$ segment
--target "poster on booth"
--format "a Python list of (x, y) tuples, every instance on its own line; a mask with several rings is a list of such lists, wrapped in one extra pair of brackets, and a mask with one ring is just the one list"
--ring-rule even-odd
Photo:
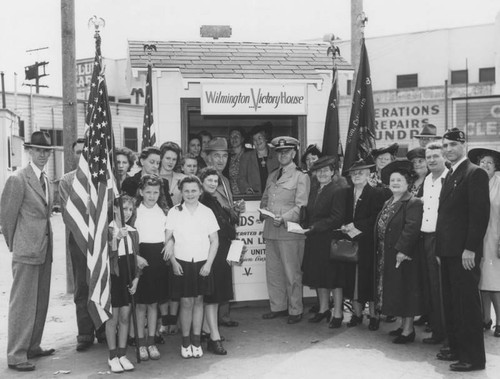
[(500, 147), (500, 96), (453, 99), (453, 126), (463, 130), (467, 135), (468, 143), (473, 146), (477, 143), (477, 147)]
[[(240, 215), (240, 224), (237, 228), (237, 239), (242, 240), (247, 248), (247, 251), (244, 256), (242, 266), (233, 265), (233, 280), (235, 301), (245, 301), (264, 300), (268, 299), (265, 264), (266, 260), (266, 249), (265, 242), (263, 238), (263, 228), (264, 224), (260, 220), (258, 209), (261, 201), (246, 201), (246, 212)], [(310, 297), (315, 296), (315, 292), (304, 286), (304, 297)]]

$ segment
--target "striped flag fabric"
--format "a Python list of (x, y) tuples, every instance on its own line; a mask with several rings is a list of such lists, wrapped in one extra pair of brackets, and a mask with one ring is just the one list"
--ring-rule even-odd
[(76, 172), (64, 215), (64, 221), (72, 233), (81, 251), (86, 252), (89, 290), (88, 309), (96, 328), (106, 321), (111, 316), (110, 279), (110, 269), (108, 255), (108, 209), (116, 193), (116, 184), (112, 169), (114, 143), (106, 84), (103, 71), (100, 44), (100, 36), (96, 33), (96, 53), (88, 103), (86, 113), (86, 127), (84, 147)]
[(346, 175), (348, 170), (354, 162), (360, 159), (366, 159), (375, 147), (375, 117), (372, 85), (369, 62), (364, 37), (361, 44), (360, 65), (358, 70), (349, 123), (342, 174)]
[(145, 93), (145, 100), (144, 117), (143, 126), (142, 145), (142, 149), (143, 149), (149, 146), (154, 146), (156, 143), (156, 139), (154, 131), (152, 129), (154, 121), (153, 116), (153, 108), (152, 85), (152, 67), (149, 63), (147, 73)]

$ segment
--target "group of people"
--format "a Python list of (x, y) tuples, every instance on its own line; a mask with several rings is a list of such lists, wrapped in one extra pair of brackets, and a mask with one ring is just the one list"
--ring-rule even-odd
[[(207, 341), (207, 350), (219, 355), (227, 354), (218, 326), (238, 326), (230, 317), (229, 301), (233, 299), (232, 268), (226, 256), (235, 237), (240, 213), (245, 212), (245, 200), (235, 201), (233, 195), (261, 195), (260, 209), (266, 248), (266, 276), (270, 308), (263, 316), (264, 320), (286, 317), (289, 325), (303, 319), (303, 284), (317, 291), (317, 303), (309, 322), (318, 323), (325, 319), (331, 329), (343, 326), (345, 299), (351, 300), (352, 312), (347, 327), (360, 326), (366, 312), (369, 330), (377, 331), (383, 314), (389, 321), (399, 317), (400, 325), (390, 333), (396, 345), (415, 341), (415, 323), (428, 322), (432, 335), (422, 341), (428, 344), (444, 344), (436, 358), (452, 362), (450, 370), (463, 371), (485, 369), (484, 330), (492, 327), (490, 312), (492, 302), (496, 315), (495, 337), (500, 335), (500, 153), (487, 149), (473, 149), (468, 152), (464, 132), (454, 128), (438, 138), (434, 125), (426, 125), (418, 137), (422, 145), (408, 152), (405, 159), (397, 158), (398, 144), (372, 150), (371, 155), (344, 169), (348, 177), (341, 176), (338, 157), (324, 156), (314, 144), (303, 151), (301, 168), (297, 160), (299, 141), (287, 135), (271, 139), (272, 124), (256, 125), (250, 132), (253, 150), (245, 144), (247, 135), (242, 128), (232, 128), (227, 139), (204, 132), (189, 138), (187, 153), (174, 142), (143, 148), (136, 163), (134, 153), (127, 148), (115, 149), (117, 179), (122, 195), (115, 201), (113, 221), (109, 225), (112, 318), (99, 330), (95, 330), (87, 309), (86, 259), (69, 232), (68, 246), (73, 267), (78, 334), (76, 351), (86, 351), (96, 339), (108, 342), (110, 371), (121, 372), (135, 369), (126, 356), (127, 345), (136, 340), (141, 361), (161, 359), (157, 344), (164, 342), (163, 335), (177, 333), (178, 326), (182, 335), (180, 354), (184, 358), (203, 356), (202, 340)], [(25, 372), (36, 368), (28, 359), (54, 354), (54, 350), (39, 347), (47, 310), (52, 252), (50, 218), (52, 195), (43, 170), (52, 147), (48, 134), (34, 131), (31, 142), (24, 144), (31, 157), (30, 164), (8, 179), (1, 201), (1, 223), (8, 247), (13, 253), (13, 282), (9, 312), (8, 364), (10, 368)], [(62, 177), (59, 188), (63, 213), (76, 171)], [(131, 295), (136, 300), (137, 332), (131, 326)], [(77, 158), (82, 151), (83, 139), (72, 145)], [(344, 248), (349, 258), (340, 253)]]

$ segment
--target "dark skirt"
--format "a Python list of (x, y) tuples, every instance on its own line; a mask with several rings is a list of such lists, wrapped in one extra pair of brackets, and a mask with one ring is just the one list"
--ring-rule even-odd
[[(111, 281), (111, 303), (113, 308), (117, 308), (127, 306), (131, 303), (130, 294), (128, 289), (129, 281), (127, 267), (127, 256), (120, 256), (118, 260), (119, 277), (113, 274), (110, 275)], [(131, 272), (131, 277), (134, 278), (135, 276), (135, 262), (134, 257), (131, 253), (129, 256), (129, 260)]]
[[(348, 281), (354, 277), (351, 272), (355, 269), (355, 265), (343, 262), (329, 260), (329, 253), (331, 241), (331, 233), (327, 232), (321, 232), (308, 236), (305, 243), (305, 252), (302, 266), (303, 272), (303, 284), (313, 288), (324, 288), (329, 289), (342, 288), (346, 291), (351, 292), (354, 286)], [(348, 297), (352, 297), (352, 293), (345, 293), (344, 296)]]
[(204, 296), (204, 302), (211, 304), (226, 302), (233, 299), (234, 296), (233, 291), (232, 268), (227, 262), (227, 255), (230, 247), (231, 241), (227, 239), (219, 239), (219, 247), (213, 263), (211, 273), (213, 274), (214, 284), (214, 289), (211, 295)]
[(194, 262), (194, 261), (189, 262), (181, 260), (176, 261), (181, 265), (183, 272), (183, 276), (171, 275), (170, 278), (171, 296), (174, 298), (185, 298), (209, 295), (213, 293), (214, 288), (213, 271), (208, 276), (204, 277), (199, 274), (202, 267), (207, 261)]
[(168, 269), (161, 252), (165, 243), (159, 242), (161, 243), (141, 243), (139, 247), (140, 254), (149, 264), (142, 270), (142, 274), (139, 280), (136, 297), (137, 303), (142, 304), (162, 303), (168, 300)]

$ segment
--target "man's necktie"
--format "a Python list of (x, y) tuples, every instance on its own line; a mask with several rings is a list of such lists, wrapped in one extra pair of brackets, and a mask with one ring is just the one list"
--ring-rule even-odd
[(40, 183), (44, 193), (46, 196), (47, 192), (45, 178), (45, 176), (43, 172), (42, 172), (40, 176)]
[(283, 173), (283, 168), (280, 168), (278, 174), (277, 179), (278, 181), (281, 177)]
[(447, 175), (445, 179), (445, 183), (448, 183), (451, 179), (451, 177), (453, 173), (453, 169), (451, 168), (450, 168)]

